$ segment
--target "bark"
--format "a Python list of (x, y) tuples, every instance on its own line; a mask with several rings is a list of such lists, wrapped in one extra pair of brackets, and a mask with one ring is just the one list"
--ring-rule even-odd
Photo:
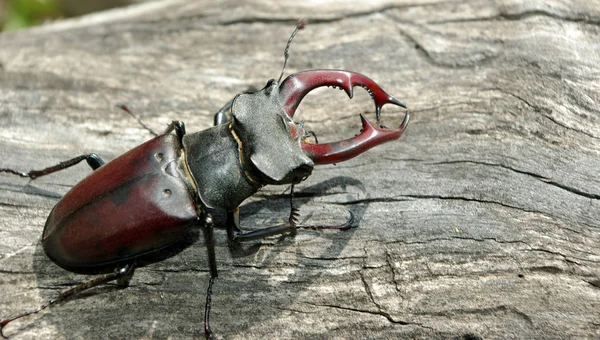
[[(287, 73), (320, 68), (347, 69), (367, 75), (411, 107), (412, 119), (402, 140), (382, 145), (348, 162), (319, 168), (296, 190), (303, 223), (337, 223), (353, 212), (361, 226), (348, 232), (306, 231), (292, 239), (269, 238), (243, 254), (230, 252), (220, 217), (215, 231), (219, 274), (214, 286), (212, 326), (219, 338), (428, 338), (592, 338), (600, 336), (600, 111), (600, 46), (600, 1), (382, 1), (358, 2), (172, 1), (151, 2), (49, 24), (20, 32), (0, 34), (0, 166), (25, 171), (42, 168), (91, 151), (109, 160), (152, 137), (131, 117), (113, 107), (124, 102), (157, 131), (174, 119), (185, 121), (188, 132), (211, 127), (213, 113), (236, 94), (280, 75), (284, 47), (298, 17), (310, 22), (291, 45)], [(5, 334), (14, 339), (44, 338), (71, 339), (184, 339), (201, 337), (204, 300), (209, 276), (204, 241), (195, 232), (189, 244), (137, 269), (127, 289), (108, 284), (6, 327)], [(88, 276), (71, 273), (51, 263), (40, 246), (40, 236), (48, 213), (64, 193), (91, 171), (84, 164), (32, 181), (1, 173), (0, 177), (0, 319), (35, 307)], [(341, 90), (325, 89), (308, 95), (297, 114), (324, 141), (346, 138), (360, 130), (359, 111), (373, 117), (375, 108), (364, 90), (349, 100)], [(285, 187), (268, 187), (241, 205), (242, 225), (247, 231), (283, 222), (289, 212)], [(403, 112), (383, 109), (386, 124), (399, 124)]]

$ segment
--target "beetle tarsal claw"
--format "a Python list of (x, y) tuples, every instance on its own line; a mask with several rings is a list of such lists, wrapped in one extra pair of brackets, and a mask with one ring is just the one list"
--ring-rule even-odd
[(299, 220), (300, 215), (299, 210), (298, 208), (294, 207), (292, 207), (291, 210), (290, 215), (288, 219), (289, 224), (292, 226), (296, 226)]

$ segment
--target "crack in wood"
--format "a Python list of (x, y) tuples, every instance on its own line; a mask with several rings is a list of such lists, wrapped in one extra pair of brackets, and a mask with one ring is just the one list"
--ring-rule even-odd
[[(426, 7), (435, 6), (448, 3), (454, 3), (454, 1), (440, 1), (436, 3), (417, 3), (419, 2), (397, 5), (388, 5), (369, 10), (344, 13), (338, 16), (334, 16), (327, 18), (307, 18), (308, 24), (329, 24), (344, 20), (353, 18), (370, 16), (374, 14), (378, 14), (397, 9), (407, 9), (419, 7)], [(223, 21), (221, 21), (219, 25), (228, 26), (239, 24), (247, 24), (260, 23), (269, 24), (278, 23), (288, 24), (291, 26), (295, 25), (298, 19), (297, 17), (287, 18), (255, 17), (247, 17), (245, 18), (241, 18)]]
[(428, 163), (434, 165), (457, 164), (474, 164), (487, 166), (498, 167), (512, 171), (516, 173), (527, 175), (535, 178), (539, 180), (544, 183), (554, 186), (572, 193), (578, 195), (588, 198), (597, 200), (600, 199), (600, 195), (596, 194), (588, 193), (580, 190), (554, 181), (544, 176), (532, 172), (511, 167), (504, 164), (496, 163), (491, 163), (482, 161), (470, 160), (454, 160), (450, 161), (444, 161), (434, 162)]
[(416, 325), (424, 328), (433, 329), (431, 328), (417, 323), (400, 320), (395, 320), (389, 313), (381, 311), (374, 311), (366, 309), (361, 309), (352, 307), (342, 306), (331, 304), (317, 304), (309, 302), (305, 302), (306, 304), (317, 307), (324, 307), (338, 309), (348, 311), (368, 314), (381, 316), (387, 319), (390, 323), (402, 325)]
[(440, 24), (459, 23), (481, 22), (490, 21), (506, 20), (509, 21), (519, 21), (538, 16), (551, 18), (560, 21), (564, 21), (578, 23), (584, 23), (594, 25), (600, 25), (600, 18), (587, 16), (563, 16), (557, 13), (553, 13), (543, 10), (530, 10), (517, 13), (500, 13), (496, 15), (483, 17), (463, 18), (433, 21), (427, 21), (428, 24), (436, 25)]

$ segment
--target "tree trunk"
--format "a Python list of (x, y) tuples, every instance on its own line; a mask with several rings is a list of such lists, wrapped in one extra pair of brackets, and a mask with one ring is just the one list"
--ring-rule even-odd
[[(217, 218), (216, 242), (219, 276), (214, 285), (212, 326), (219, 339), (300, 338), (589, 338), (600, 337), (600, 65), (600, 1), (404, 1), (336, 2), (196, 1), (155, 1), (0, 35), (0, 166), (28, 172), (92, 151), (108, 161), (152, 137), (131, 117), (114, 107), (122, 102), (158, 131), (172, 120), (183, 120), (191, 133), (212, 126), (213, 113), (236, 94), (280, 75), (285, 44), (298, 18), (306, 18), (309, 24), (292, 43), (286, 74), (321, 68), (345, 69), (365, 74), (411, 107), (411, 119), (405, 136), (344, 163), (316, 168), (312, 176), (296, 188), (303, 224), (343, 222), (352, 210), (360, 226), (347, 232), (302, 231), (294, 238), (269, 238), (242, 253), (229, 250), (221, 216)], [(11, 338), (120, 339), (186, 339), (203, 337), (203, 306), (209, 277), (205, 244), (195, 231), (188, 245), (137, 268), (127, 289), (107, 284), (6, 327), (3, 333)], [(63, 270), (46, 257), (39, 242), (46, 217), (63, 194), (91, 171), (84, 164), (33, 181), (2, 173), (0, 179), (0, 319), (36, 307), (67, 288), (90, 277)], [(360, 111), (373, 118), (375, 108), (366, 92), (358, 89), (352, 101), (341, 91), (326, 88), (308, 95), (297, 114), (322, 142), (350, 137), (360, 130)], [(289, 215), (286, 187), (267, 187), (241, 205), (242, 228), (251, 230), (281, 223)], [(383, 109), (385, 124), (399, 124), (404, 112)]]

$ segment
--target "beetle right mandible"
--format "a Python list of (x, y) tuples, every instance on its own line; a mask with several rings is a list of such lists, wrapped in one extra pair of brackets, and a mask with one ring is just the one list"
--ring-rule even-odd
[[(85, 160), (94, 171), (69, 191), (51, 211), (44, 228), (41, 241), (47, 256), (64, 269), (77, 271), (109, 267), (112, 271), (71, 288), (37, 309), (16, 315), (0, 322), (0, 335), (7, 324), (14, 320), (39, 311), (86, 289), (114, 280), (126, 281), (138, 257), (162, 249), (180, 240), (189, 228), (199, 225), (205, 230), (211, 275), (207, 295), (204, 325), (206, 338), (213, 338), (209, 323), (211, 292), (217, 270), (213, 238), (213, 221), (206, 208), (227, 210), (227, 234), (231, 243), (235, 244), (280, 234), (293, 233), (300, 228), (336, 229), (345, 230), (353, 225), (352, 217), (346, 224), (335, 226), (303, 226), (297, 224), (298, 211), (292, 206), (288, 221), (280, 225), (244, 233), (239, 226), (239, 205), (263, 186), (270, 184), (293, 184), (299, 183), (312, 173), (314, 165), (342, 162), (382, 143), (397, 139), (403, 134), (409, 119), (408, 110), (397, 129), (377, 128), (361, 115), (362, 130), (357, 136), (340, 142), (321, 144), (307, 142), (313, 134), (293, 119), (295, 111), (305, 95), (317, 87), (332, 86), (341, 88), (352, 98), (354, 86), (364, 87), (375, 101), (376, 117), (380, 120), (382, 106), (388, 103), (406, 108), (400, 101), (388, 94), (369, 78), (354, 72), (338, 70), (311, 70), (288, 76), (284, 81), (269, 80), (263, 90), (240, 93), (215, 115), (215, 126), (204, 131), (187, 134), (183, 123), (175, 120), (164, 133), (135, 148), (107, 164), (95, 154), (82, 155), (43, 170), (24, 173), (5, 168), (0, 171), (33, 179), (59, 171)], [(285, 50), (286, 62), (289, 45), (297, 31), (304, 26), (300, 23), (290, 38)]]

